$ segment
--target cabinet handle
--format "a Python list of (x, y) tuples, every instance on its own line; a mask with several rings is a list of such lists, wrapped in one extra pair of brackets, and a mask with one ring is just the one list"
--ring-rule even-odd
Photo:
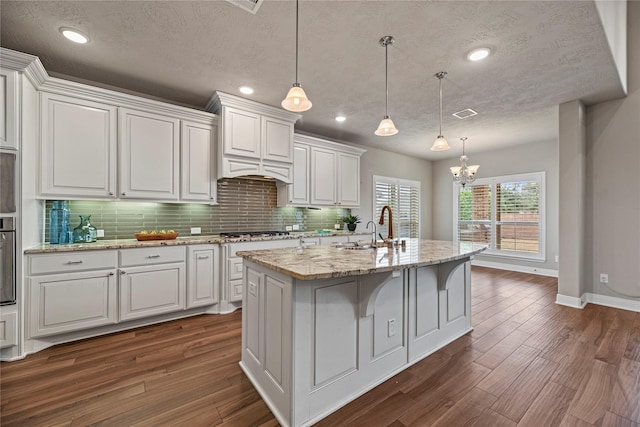
[(126, 274), (126, 271), (122, 270), (120, 270), (120, 274), (122, 275)]
[(67, 265), (80, 264), (84, 263), (83, 262), (82, 260), (77, 260), (79, 261), (70, 261), (66, 262)]
[(113, 196), (114, 194), (114, 193), (110, 191), (109, 193), (108, 191), (108, 195)]
[(208, 256), (198, 256), (197, 259), (207, 259), (210, 257)]
[(160, 258), (160, 255), (158, 254), (154, 254), (156, 255), (148, 255), (147, 258), (151, 259), (156, 258)]
[(115, 273), (111, 272), (110, 271), (109, 276), (114, 276), (114, 274)]
[(122, 196), (126, 196), (126, 193), (124, 192), (123, 191)]

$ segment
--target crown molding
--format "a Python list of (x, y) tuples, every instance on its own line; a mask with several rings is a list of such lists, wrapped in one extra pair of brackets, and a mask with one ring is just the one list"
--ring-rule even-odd
[(272, 106), (222, 92), (216, 90), (205, 106), (205, 110), (213, 113), (220, 114), (223, 106), (233, 107), (276, 118), (295, 123), (302, 115), (285, 110), (281, 108)]
[(36, 56), (0, 47), (0, 65), (4, 68), (24, 73), (24, 74), (37, 89), (41, 85), (50, 77), (38, 57)]
[(353, 154), (360, 156), (368, 150), (349, 145), (320, 138), (303, 134), (294, 133), (294, 143), (301, 143), (315, 146), (323, 148), (330, 148), (337, 151), (345, 152)]

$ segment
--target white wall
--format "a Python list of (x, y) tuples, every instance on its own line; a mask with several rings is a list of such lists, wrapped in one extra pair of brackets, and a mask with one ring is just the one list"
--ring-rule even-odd
[[(626, 98), (587, 107), (587, 174), (586, 187), (585, 272), (586, 292), (640, 301), (640, 88), (640, 2), (630, 1), (628, 5), (628, 94)], [(609, 273), (609, 288), (599, 283), (599, 273)]]
[[(478, 178), (544, 171), (546, 175), (545, 179), (546, 193), (546, 231), (545, 235), (546, 249), (546, 262), (538, 262), (515, 260), (486, 256), (477, 256), (479, 260), (524, 266), (539, 269), (557, 270), (557, 264), (554, 256), (558, 254), (558, 145), (557, 140), (520, 145), (516, 145), (510, 148), (500, 150), (469, 154), (470, 164), (480, 164)], [(453, 240), (453, 184), (449, 167), (459, 165), (459, 157), (454, 157), (433, 163), (433, 239)]]
[[(420, 237), (424, 239), (432, 238), (432, 175), (432, 162), (382, 150), (366, 147), (361, 147), (368, 149), (361, 158), (361, 200), (360, 209), (354, 209), (353, 213), (359, 215), (363, 220), (359, 230), (363, 229), (368, 220), (372, 220), (377, 224), (380, 212), (372, 213), (373, 207), (373, 175), (384, 176), (417, 181), (421, 182), (421, 224)], [(388, 138), (392, 141), (393, 137)]]

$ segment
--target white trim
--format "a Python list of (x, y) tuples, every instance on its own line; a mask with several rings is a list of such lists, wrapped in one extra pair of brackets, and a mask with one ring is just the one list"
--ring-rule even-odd
[(587, 302), (599, 305), (604, 306), (627, 310), (631, 311), (640, 312), (640, 301), (636, 300), (632, 300), (604, 295), (591, 293), (587, 293), (586, 298)]
[(580, 297), (573, 297), (561, 294), (557, 294), (556, 300), (556, 304), (557, 304), (574, 308), (583, 309), (587, 304), (586, 298), (586, 294), (584, 294)]
[[(422, 203), (421, 182), (412, 180), (382, 176), (378, 175), (373, 175), (372, 180), (372, 218), (377, 218), (376, 205), (376, 191), (377, 183), (381, 183), (396, 187), (405, 186), (416, 188), (418, 195), (418, 210), (417, 214), (418, 220), (418, 238), (421, 234), (421, 209)], [(394, 222), (397, 229), (400, 230), (400, 214), (398, 211)]]
[(553, 277), (558, 277), (558, 270), (549, 269), (527, 266), (513, 264), (501, 263), (489, 261), (479, 260), (476, 258), (474, 258), (471, 263), (474, 266), (486, 267), (490, 268), (520, 272), (544, 276)]

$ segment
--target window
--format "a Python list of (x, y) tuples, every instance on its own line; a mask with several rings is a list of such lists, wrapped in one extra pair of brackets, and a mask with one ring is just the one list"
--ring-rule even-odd
[[(399, 238), (420, 238), (420, 182), (378, 176), (374, 176), (374, 196), (373, 217), (376, 222), (383, 208), (386, 204), (391, 208), (393, 215), (393, 236)], [(388, 235), (388, 227), (387, 214), (385, 214), (385, 225), (382, 226), (378, 225), (378, 232), (384, 236)]]
[(490, 248), (483, 254), (520, 258), (544, 260), (544, 172), (480, 179), (464, 187), (454, 183), (454, 235), (457, 241), (477, 242), (487, 244)]

